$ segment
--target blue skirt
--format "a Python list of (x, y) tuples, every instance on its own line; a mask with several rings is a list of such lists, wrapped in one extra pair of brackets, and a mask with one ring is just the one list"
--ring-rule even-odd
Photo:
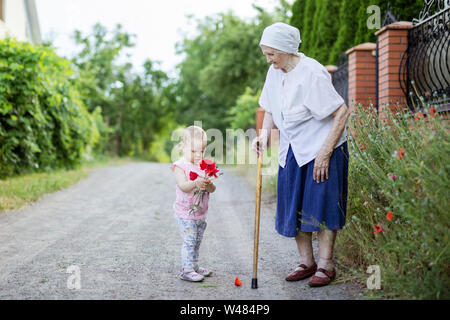
[(295, 237), (300, 230), (304, 232), (312, 232), (319, 231), (323, 229), (338, 230), (342, 229), (345, 224), (348, 187), (348, 165), (349, 155), (347, 141), (333, 151), (330, 161), (328, 174), (329, 178), (320, 183), (315, 182), (313, 179), (314, 160), (300, 167), (298, 165), (296, 161), (290, 145), (287, 156), (285, 168), (279, 167), (277, 186), (277, 207), (275, 223), (277, 232), (282, 235), (288, 237)]

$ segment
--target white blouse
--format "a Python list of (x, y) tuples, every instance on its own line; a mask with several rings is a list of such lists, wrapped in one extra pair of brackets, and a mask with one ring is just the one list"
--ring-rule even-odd
[[(300, 60), (294, 69), (287, 73), (277, 70), (270, 66), (259, 101), (260, 106), (272, 115), (275, 124), (280, 131), (279, 165), (284, 168), (290, 143), (295, 159), (300, 167), (312, 161), (317, 155), (324, 143), (332, 127), (334, 119), (331, 114), (345, 103), (343, 99), (336, 91), (331, 81), (331, 76), (324, 66), (315, 60), (300, 53)], [(343, 133), (335, 148), (347, 141), (347, 132), (345, 128)]]

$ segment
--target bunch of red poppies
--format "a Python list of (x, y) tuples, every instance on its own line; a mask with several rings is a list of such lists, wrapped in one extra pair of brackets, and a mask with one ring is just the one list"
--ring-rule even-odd
[[(200, 163), (200, 170), (205, 171), (205, 175), (208, 177), (213, 177), (218, 178), (217, 174), (219, 171), (216, 166), (215, 162), (210, 159), (203, 159)], [(198, 174), (194, 172), (190, 171), (190, 181), (194, 181), (198, 178)]]
[[(210, 180), (212, 177), (217, 178), (221, 175), (224, 173), (220, 173), (218, 176), (219, 171), (216, 166), (215, 162), (210, 159), (203, 159), (200, 163), (200, 169), (205, 172), (205, 179)], [(203, 200), (204, 195), (206, 192), (206, 190), (198, 190), (194, 191), (194, 196), (197, 196), (197, 202), (192, 204), (191, 204), (189, 213), (193, 213), (196, 210), (200, 210), (200, 204)], [(198, 177), (199, 176), (196, 172), (191, 171), (189, 175), (191, 181), (195, 181)]]

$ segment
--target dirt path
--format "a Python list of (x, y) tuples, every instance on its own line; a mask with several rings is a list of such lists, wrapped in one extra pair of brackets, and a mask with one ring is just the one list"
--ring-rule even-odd
[[(181, 241), (172, 212), (172, 205), (175, 197), (174, 180), (168, 164), (146, 163), (132, 163), (123, 166), (97, 169), (87, 178), (71, 188), (45, 196), (38, 202), (28, 207), (0, 215), (0, 299), (234, 299), (357, 299), (362, 298), (355, 286), (350, 283), (341, 283), (321, 288), (309, 288), (306, 280), (294, 283), (285, 282), (284, 277), (295, 266), (298, 254), (293, 240), (279, 236), (274, 229), (275, 200), (265, 200), (262, 205), (259, 271), (258, 276), (259, 290), (251, 290), (254, 205), (255, 194), (243, 177), (233, 174), (231, 169), (224, 168), (225, 173), (217, 182), (217, 192), (211, 196), (208, 223), (200, 253), (200, 263), (215, 273), (201, 284), (186, 282), (177, 278), (180, 262)], [(71, 274), (66, 272), (69, 266), (79, 266), (81, 290), (68, 290), (67, 283)], [(235, 276), (243, 281), (243, 287), (234, 287)]]

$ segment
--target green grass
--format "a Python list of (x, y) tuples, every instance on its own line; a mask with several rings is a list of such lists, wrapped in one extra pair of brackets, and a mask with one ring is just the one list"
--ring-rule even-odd
[(205, 288), (212, 287), (217, 287), (217, 285), (215, 284), (201, 284), (197, 286), (200, 287), (207, 287)]
[(112, 158), (102, 157), (92, 161), (88, 162), (76, 169), (72, 170), (56, 170), (51, 172), (26, 174), (9, 178), (4, 180), (0, 180), (0, 214), (10, 210), (18, 209), (41, 198), (45, 194), (55, 192), (59, 190), (67, 188), (75, 184), (88, 176), (91, 170), (96, 168), (108, 166), (116, 166), (125, 164), (135, 160), (128, 158)]

